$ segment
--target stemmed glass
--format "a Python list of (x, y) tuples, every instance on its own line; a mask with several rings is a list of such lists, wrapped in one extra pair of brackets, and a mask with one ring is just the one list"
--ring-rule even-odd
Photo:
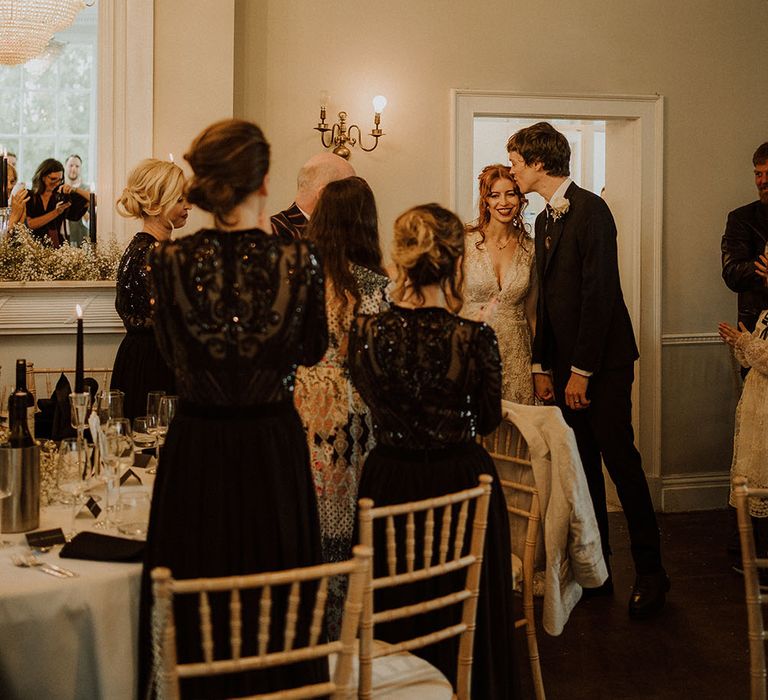
[(107, 423), (104, 429), (104, 436), (102, 454), (102, 477), (105, 482), (106, 489), (105, 496), (105, 515), (103, 521), (96, 522), (95, 527), (109, 529), (113, 524), (109, 517), (115, 506), (112, 497), (115, 492), (119, 493), (118, 480), (124, 465), (130, 466), (133, 460), (133, 444), (130, 421), (123, 418), (115, 418)]
[(67, 534), (67, 539), (71, 539), (76, 534), (75, 521), (77, 513), (83, 502), (82, 496), (90, 485), (89, 472), (86, 468), (86, 457), (81, 440), (77, 438), (65, 438), (61, 443), (59, 451), (57, 480), (59, 490), (72, 498), (72, 513), (70, 530)]
[(164, 444), (166, 434), (177, 412), (179, 397), (174, 395), (167, 395), (161, 398), (159, 409), (157, 425), (157, 432), (160, 445)]
[[(89, 392), (70, 393), (71, 417), (71, 426), (77, 430), (77, 442), (80, 453), (80, 461), (85, 466), (85, 444), (84, 431), (88, 424), (88, 418), (91, 406), (91, 396)], [(86, 478), (85, 467), (84, 468), (83, 478)]]
[(124, 392), (117, 390), (105, 390), (98, 393), (96, 411), (102, 426), (111, 420), (123, 417)]
[(157, 467), (159, 460), (160, 437), (160, 433), (158, 425), (158, 419), (161, 403), (166, 394), (165, 391), (158, 390), (148, 392), (147, 397), (147, 426), (149, 434), (156, 436), (154, 441), (156, 462), (155, 466), (146, 469), (146, 473), (152, 474), (156, 473)]
[[(156, 416), (141, 416), (134, 418), (133, 426), (133, 439), (135, 448), (138, 452), (143, 449), (155, 447), (157, 443), (157, 435), (156, 430), (157, 424), (157, 420)], [(148, 468), (145, 473), (154, 473), (154, 469)]]

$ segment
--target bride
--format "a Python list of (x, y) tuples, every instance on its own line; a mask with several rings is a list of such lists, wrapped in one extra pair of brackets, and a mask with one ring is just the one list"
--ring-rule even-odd
[(502, 363), (502, 398), (516, 403), (533, 404), (534, 400), (531, 367), (531, 340), (534, 332), (537, 295), (533, 242), (527, 234), (522, 217), (522, 212), (527, 202), (515, 183), (509, 167), (499, 164), (485, 166), (479, 176), (479, 195), (478, 218), (466, 227), (465, 255), (463, 266), (465, 303), (461, 313), (465, 317), (486, 322), (496, 331)]

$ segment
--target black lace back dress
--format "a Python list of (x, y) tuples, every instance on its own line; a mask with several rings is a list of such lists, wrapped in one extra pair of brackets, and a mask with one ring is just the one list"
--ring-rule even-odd
[[(371, 410), (377, 443), (363, 467), (358, 496), (371, 498), (377, 506), (429, 498), (475, 486), (481, 473), (494, 476), (478, 605), (472, 674), (472, 697), (485, 700), (518, 697), (519, 680), (513, 661), (513, 636), (514, 622), (509, 529), (506, 507), (492, 458), (476, 441), (476, 435), (490, 433), (501, 420), (501, 363), (495, 334), (487, 324), (463, 319), (441, 308), (407, 309), (395, 306), (383, 314), (357, 317), (351, 331), (349, 365), (353, 383)], [(432, 631), (438, 626), (460, 621), (460, 612), (452, 609), (376, 626), (375, 638), (390, 642)], [(397, 607), (416, 602), (427, 595), (446, 594), (461, 584), (444, 578), (377, 594), (383, 607)], [(439, 668), (450, 680), (455, 681), (458, 642), (457, 638), (415, 652)], [(387, 572), (384, 527), (374, 529), (374, 567), (377, 572)]]
[[(297, 365), (312, 365), (322, 357), (328, 344), (322, 269), (309, 243), (297, 241), (287, 244), (259, 230), (221, 232), (205, 229), (187, 238), (162, 244), (150, 253), (149, 261), (156, 302), (155, 330), (162, 355), (173, 364), (180, 401), (179, 412), (170, 427), (155, 482), (147, 542), (142, 595), (142, 670), (147, 673), (149, 638), (147, 616), (150, 593), (147, 576), (154, 566), (168, 566), (176, 578), (206, 577), (260, 572), (321, 563), (318, 517), (305, 436), (292, 397)], [(182, 697), (220, 698), (272, 691), (327, 679), (327, 665), (313, 661), (275, 669), (182, 682)], [(177, 604), (177, 642), (180, 661), (202, 660), (196, 599), (187, 607)], [(259, 616), (258, 601), (243, 596), (243, 655), (255, 652)], [(228, 601), (213, 598), (216, 656), (229, 651)], [(286, 599), (274, 591), (273, 612), (282, 623), (272, 629), (273, 636), (282, 632)], [(297, 644), (306, 630), (312, 611), (300, 607)]]
[(163, 390), (168, 394), (175, 394), (175, 383), (173, 374), (159, 352), (153, 329), (153, 308), (150, 296), (147, 261), (148, 253), (158, 241), (147, 232), (139, 232), (133, 238), (124, 252), (118, 268), (115, 307), (126, 329), (126, 334), (119, 347), (114, 361), (111, 388), (125, 392), (124, 407), (124, 416), (132, 420), (137, 416), (146, 415), (146, 400), (148, 391)]

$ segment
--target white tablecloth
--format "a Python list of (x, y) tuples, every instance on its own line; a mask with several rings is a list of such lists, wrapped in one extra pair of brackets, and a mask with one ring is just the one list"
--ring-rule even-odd
[[(138, 612), (141, 564), (116, 564), (59, 558), (60, 546), (39, 557), (78, 573), (78, 578), (55, 578), (35, 569), (15, 567), (10, 560), (11, 554), (28, 552), (24, 535), (1, 534), (0, 539), (16, 541), (19, 545), (0, 549), (0, 697), (4, 700), (99, 700), (133, 700), (137, 695)], [(50, 506), (41, 512), (40, 530), (55, 527), (70, 528), (71, 506)], [(92, 522), (78, 518), (77, 530), (90, 528)]]

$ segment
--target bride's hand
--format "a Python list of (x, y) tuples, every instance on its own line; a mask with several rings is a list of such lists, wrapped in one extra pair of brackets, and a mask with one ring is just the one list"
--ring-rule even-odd
[(755, 262), (755, 271), (758, 275), (764, 279), (767, 286), (768, 284), (768, 257), (762, 253)]

